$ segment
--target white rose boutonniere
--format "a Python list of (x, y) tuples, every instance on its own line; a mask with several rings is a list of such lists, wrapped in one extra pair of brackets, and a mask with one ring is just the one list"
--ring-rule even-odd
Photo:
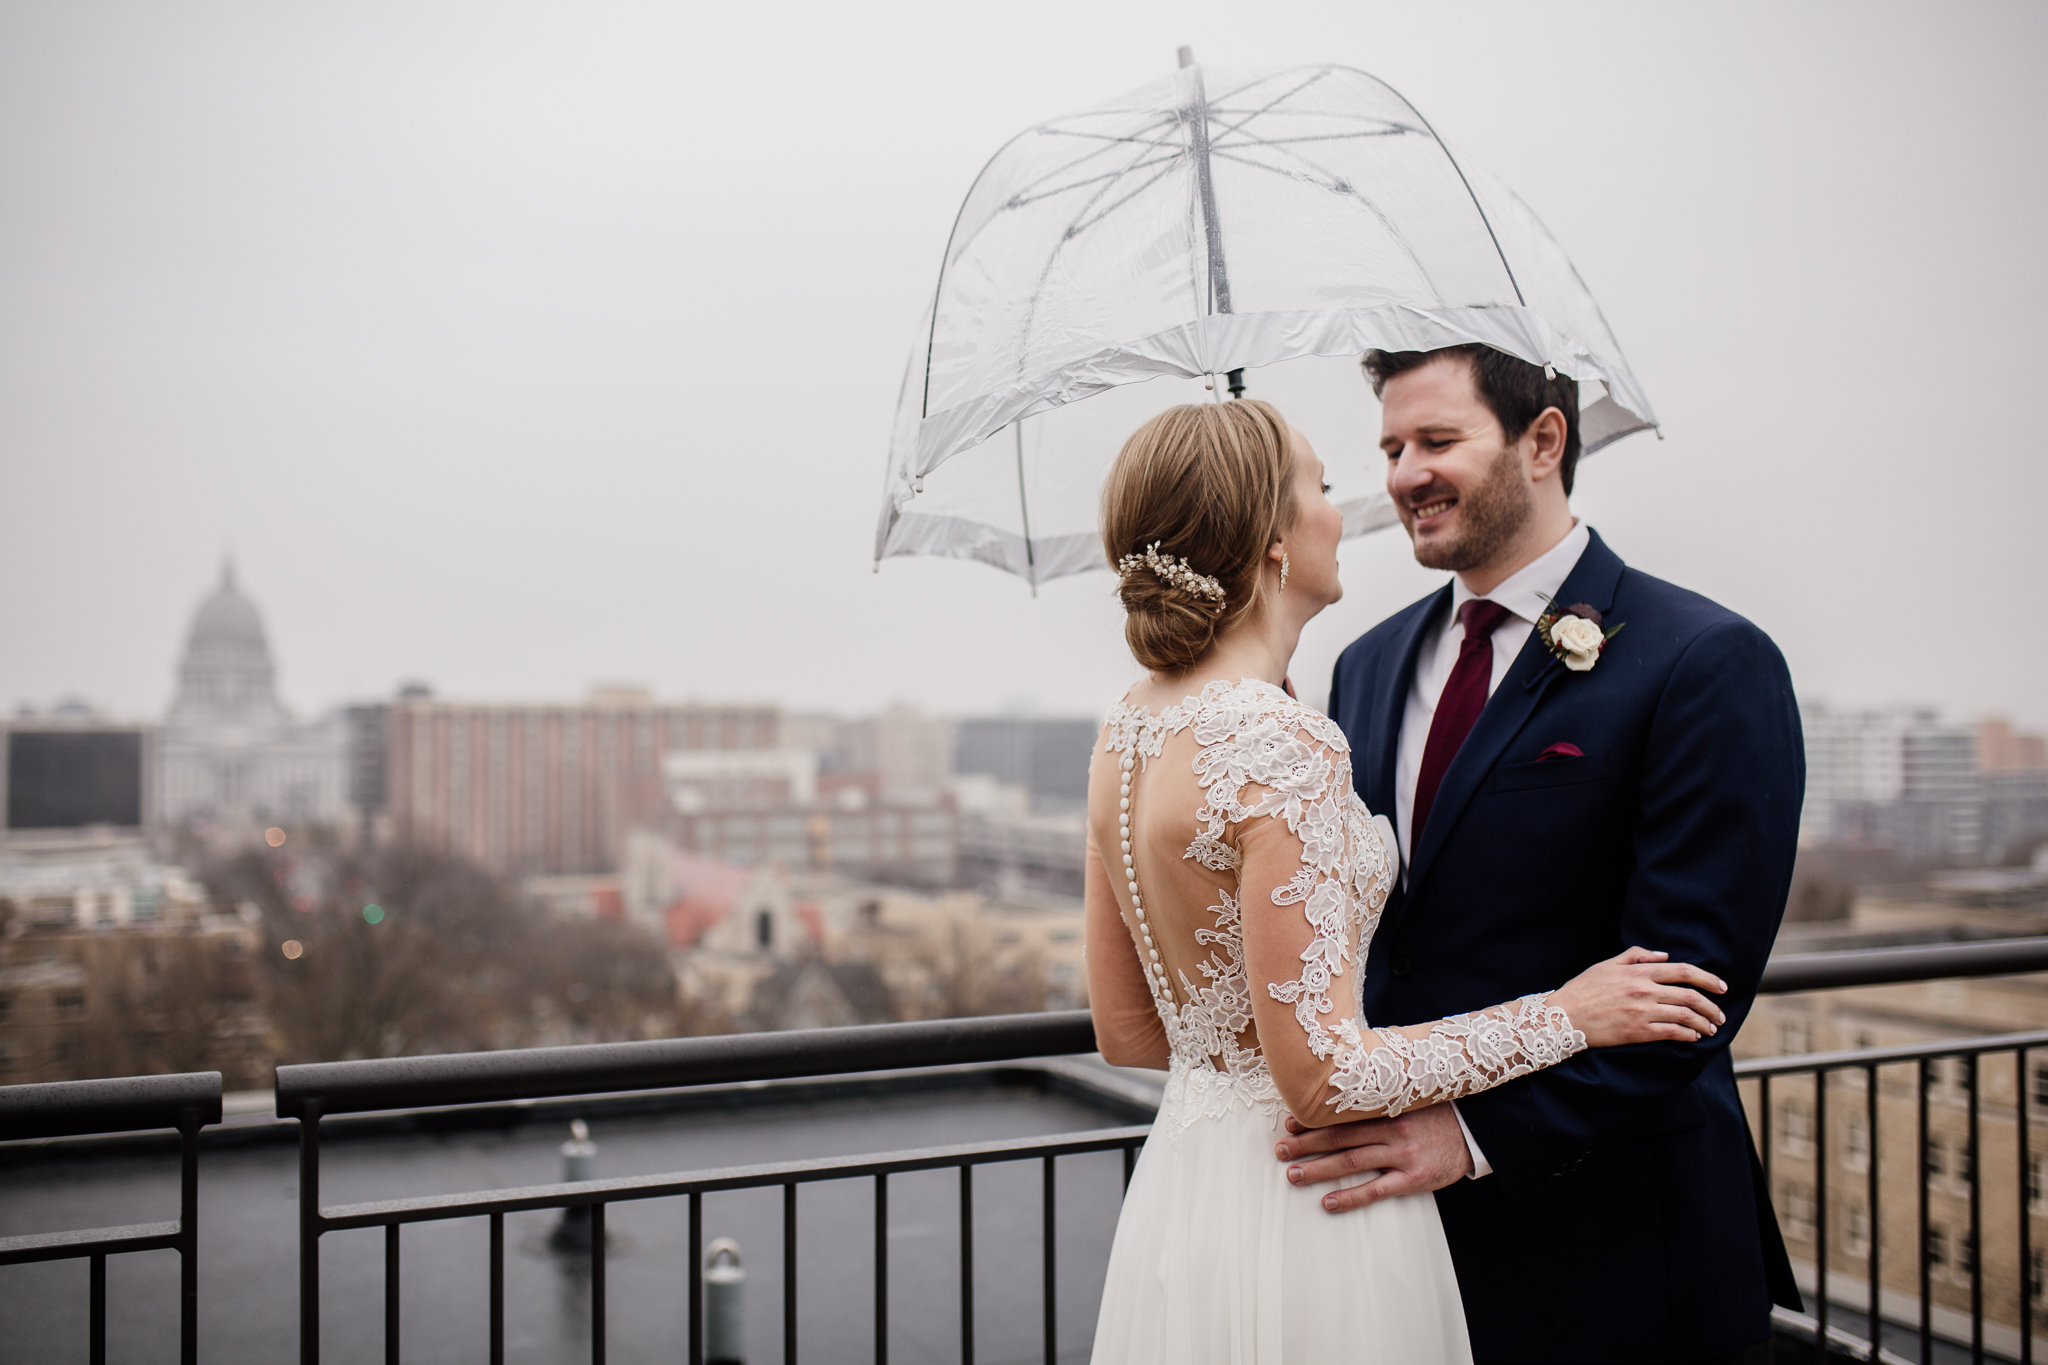
[(1605, 639), (1600, 628), (1582, 617), (1568, 616), (1559, 620), (1551, 630), (1552, 645), (1562, 652), (1566, 666), (1573, 671), (1587, 671), (1594, 665)]
[(1537, 621), (1537, 630), (1544, 644), (1572, 672), (1588, 672), (1598, 662), (1608, 641), (1621, 630), (1624, 623), (1606, 626), (1601, 613), (1589, 605), (1582, 603), (1563, 608), (1553, 606)]

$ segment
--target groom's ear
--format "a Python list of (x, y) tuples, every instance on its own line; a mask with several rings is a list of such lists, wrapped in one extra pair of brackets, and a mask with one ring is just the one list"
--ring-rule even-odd
[[(1564, 414), (1557, 407), (1548, 407), (1536, 416), (1518, 443), (1524, 447), (1527, 470), (1532, 483), (1562, 477), (1568, 434), (1568, 425)], [(1562, 489), (1568, 495), (1569, 487)]]

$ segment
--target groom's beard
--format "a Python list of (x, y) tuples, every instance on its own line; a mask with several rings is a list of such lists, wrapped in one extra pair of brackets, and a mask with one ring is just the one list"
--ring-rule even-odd
[[(1461, 493), (1454, 513), (1460, 524), (1455, 535), (1424, 541), (1416, 537), (1412, 518), (1408, 524), (1418, 563), (1428, 568), (1463, 572), (1490, 564), (1521, 532), (1533, 516), (1533, 501), (1520, 476), (1519, 462), (1512, 447), (1503, 450), (1482, 483)], [(1416, 500), (1428, 501), (1426, 492)]]

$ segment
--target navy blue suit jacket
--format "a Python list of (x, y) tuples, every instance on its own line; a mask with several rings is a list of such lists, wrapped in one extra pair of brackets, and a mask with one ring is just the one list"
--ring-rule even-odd
[[(1478, 1359), (1529, 1362), (1694, 1359), (1765, 1340), (1771, 1298), (1796, 1300), (1778, 1231), (1758, 1179), (1727, 1048), (1750, 1007), (1783, 912), (1792, 872), (1804, 777), (1802, 734), (1787, 666), (1771, 640), (1753, 624), (1700, 596), (1628, 568), (1595, 534), (1555, 600), (1590, 604), (1622, 628), (1589, 673), (1567, 671), (1532, 633), (1451, 764), (1368, 954), (1364, 1009), (1371, 1024), (1414, 1024), (1556, 988), (1586, 967), (1636, 944), (1702, 965), (1726, 980), (1728, 1025), (1708, 1040), (1599, 1049), (1458, 1103), (1494, 1174), (1437, 1193)], [(1354, 641), (1335, 666), (1330, 708), (1351, 743), (1356, 789), (1371, 811), (1394, 817), (1397, 738), (1421, 643), (1450, 609), (1449, 585)], [(1538, 760), (1555, 743), (1574, 744), (1584, 756)]]

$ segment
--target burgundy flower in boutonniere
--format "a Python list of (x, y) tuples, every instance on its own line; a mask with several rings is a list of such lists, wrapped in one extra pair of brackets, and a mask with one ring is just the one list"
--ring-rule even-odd
[(1561, 608), (1552, 603), (1550, 609), (1537, 621), (1536, 630), (1545, 647), (1571, 671), (1584, 672), (1591, 670), (1604, 650), (1606, 642), (1621, 630), (1625, 622), (1606, 626), (1602, 614), (1588, 604), (1580, 603)]

